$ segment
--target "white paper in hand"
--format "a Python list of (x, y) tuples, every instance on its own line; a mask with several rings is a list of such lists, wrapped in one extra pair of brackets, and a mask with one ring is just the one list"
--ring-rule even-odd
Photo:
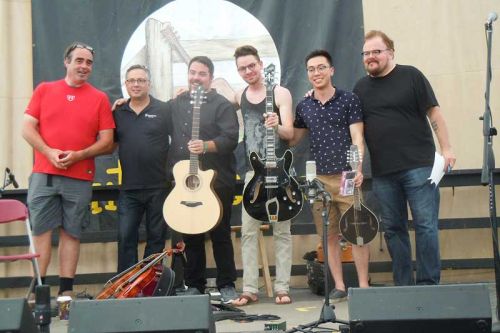
[(431, 174), (429, 178), (427, 178), (431, 180), (431, 184), (435, 184), (436, 188), (444, 175), (444, 168), (445, 160), (443, 156), (437, 152), (435, 152), (435, 158)]

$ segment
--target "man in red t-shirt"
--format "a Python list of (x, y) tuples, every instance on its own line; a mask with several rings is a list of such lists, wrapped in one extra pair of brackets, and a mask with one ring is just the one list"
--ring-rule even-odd
[(64, 79), (52, 82), (43, 82), (35, 90), (25, 113), (22, 131), (23, 137), (35, 149), (35, 161), (30, 179), (27, 199), (33, 230), (35, 248), (40, 255), (39, 261), (42, 283), (44, 283), (51, 255), (51, 242), (52, 230), (59, 227), (59, 270), (60, 282), (59, 295), (72, 295), (73, 285), (79, 254), (81, 230), (89, 221), (89, 206), (92, 194), (92, 182), (95, 172), (94, 157), (111, 152), (113, 148), (113, 130), (115, 126), (107, 96), (87, 82), (92, 71), (94, 50), (86, 44), (75, 42), (68, 47), (64, 54), (64, 64), (66, 68), (66, 75)]

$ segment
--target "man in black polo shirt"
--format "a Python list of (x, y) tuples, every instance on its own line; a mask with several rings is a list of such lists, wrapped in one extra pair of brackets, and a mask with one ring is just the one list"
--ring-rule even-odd
[(127, 70), (125, 83), (130, 99), (113, 113), (116, 125), (115, 141), (119, 144), (119, 155), (122, 171), (122, 181), (118, 207), (119, 224), (118, 229), (118, 272), (121, 272), (138, 262), (138, 231), (143, 215), (146, 214), (146, 223), (147, 240), (144, 257), (164, 251), (167, 232), (167, 226), (162, 215), (162, 207), (169, 190), (169, 186), (166, 177), (167, 153), (169, 149), (170, 115), (167, 104), (156, 99), (149, 95), (150, 85), (150, 74), (148, 69), (141, 65), (134, 65)]
[[(171, 150), (168, 157), (168, 170), (170, 174), (176, 162), (190, 159), (190, 153), (199, 155), (200, 166), (201, 170), (212, 169), (216, 171), (214, 189), (222, 204), (222, 217), (220, 223), (209, 232), (217, 269), (216, 283), (223, 301), (228, 303), (237, 298), (234, 282), (236, 278), (236, 272), (230, 227), (231, 210), (234, 193), (236, 172), (233, 151), (237, 147), (239, 126), (234, 108), (228, 100), (211, 88), (213, 78), (214, 66), (211, 60), (203, 55), (191, 59), (188, 68), (188, 81), (190, 91), (200, 84), (206, 92), (206, 100), (201, 106), (200, 111), (199, 140), (191, 140), (193, 116), (190, 93), (184, 92), (174, 99), (168, 102), (172, 117)], [(185, 283), (189, 287), (187, 294), (196, 294), (204, 292), (206, 284), (206, 269), (205, 234), (183, 234), (187, 262), (184, 273)]]

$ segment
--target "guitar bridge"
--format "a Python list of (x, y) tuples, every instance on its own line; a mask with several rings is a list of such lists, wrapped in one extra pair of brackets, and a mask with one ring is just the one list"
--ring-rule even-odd
[(203, 205), (202, 204), (202, 202), (194, 201), (181, 201), (180, 204), (184, 205), (191, 208), (195, 207)]

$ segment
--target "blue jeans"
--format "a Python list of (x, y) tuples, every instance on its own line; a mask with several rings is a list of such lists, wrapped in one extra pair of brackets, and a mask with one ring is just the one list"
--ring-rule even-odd
[(147, 239), (144, 255), (145, 258), (152, 254), (163, 252), (165, 247), (165, 241), (167, 237), (167, 226), (163, 217), (162, 208), (169, 190), (165, 188), (157, 189), (121, 190), (119, 194), (118, 211), (118, 272), (121, 272), (138, 262), (138, 255), (139, 227), (145, 213), (145, 223)]
[(441, 267), (439, 249), (438, 226), (439, 198), (439, 189), (427, 179), (431, 173), (432, 167), (423, 167), (403, 171), (380, 177), (373, 177), (373, 191), (379, 202), (381, 211), (381, 217), (385, 232), (385, 238), (392, 261), (393, 277), (395, 285), (411, 285), (415, 284), (413, 273), (411, 247), (408, 229), (408, 219), (407, 202), (411, 210), (415, 232), (416, 256), (416, 284), (439, 284)]

